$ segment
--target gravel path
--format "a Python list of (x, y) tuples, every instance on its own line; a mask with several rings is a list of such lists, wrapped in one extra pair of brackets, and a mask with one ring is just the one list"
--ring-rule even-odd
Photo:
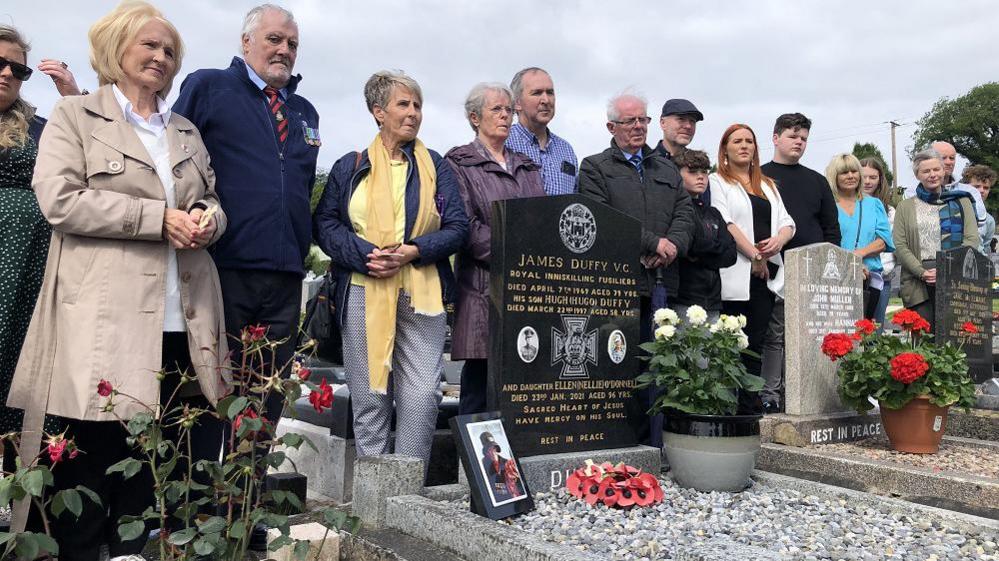
[(622, 511), (601, 506), (591, 507), (561, 490), (556, 493), (541, 493), (536, 496), (537, 510), (505, 522), (551, 541), (571, 546), (614, 560), (671, 561), (677, 545), (690, 544), (713, 537), (723, 538), (780, 552), (790, 561), (841, 560), (856, 561), (897, 560), (902, 561), (999, 560), (995, 536), (961, 534), (930, 522), (897, 515), (885, 510), (854, 506), (843, 500), (806, 495), (797, 491), (756, 485), (743, 493), (702, 493), (677, 487), (670, 480), (663, 480), (664, 502), (655, 507)]
[(970, 446), (943, 441), (940, 450), (937, 454), (909, 454), (889, 449), (887, 440), (875, 438), (847, 443), (813, 445), (808, 447), (816, 450), (861, 457), (869, 459), (929, 469), (936, 472), (945, 471), (960, 472), (993, 479), (999, 479), (999, 449)]

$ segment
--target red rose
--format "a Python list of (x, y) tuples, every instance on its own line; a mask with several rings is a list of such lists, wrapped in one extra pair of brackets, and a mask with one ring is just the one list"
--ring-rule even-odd
[(318, 389), (309, 393), (309, 401), (318, 413), (322, 413), (323, 409), (331, 407), (333, 399), (333, 392), (332, 388), (325, 379), (323, 379)]
[(921, 354), (912, 352), (901, 353), (890, 360), (892, 378), (904, 384), (909, 384), (926, 374), (929, 369), (929, 365)]
[(266, 334), (267, 329), (265, 326), (259, 325), (254, 325), (245, 327), (241, 338), (244, 342), (254, 342), (263, 338)]
[(239, 430), (241, 425), (244, 418), (249, 418), (254, 419), (259, 417), (253, 408), (247, 407), (242, 413), (238, 414), (233, 423), (234, 429), (237, 433)]
[(969, 334), (975, 334), (979, 333), (979, 329), (972, 322), (968, 321), (963, 323), (961, 328), (964, 333)]
[(48, 444), (47, 450), (51, 463), (54, 465), (61, 460), (67, 444), (66, 440), (60, 438)]
[(862, 319), (854, 323), (858, 333), (866, 335), (871, 334), (875, 332), (877, 328), (876, 324), (872, 321), (868, 319)]
[(821, 345), (821, 351), (833, 361), (843, 357), (853, 349), (853, 339), (848, 335), (844, 333), (830, 333), (825, 336)]
[(300, 368), (297, 374), (300, 380), (304, 382), (308, 380), (311, 374), (310, 369), (306, 368)]
[(110, 396), (113, 390), (112, 384), (108, 381), (104, 379), (100, 379), (97, 389), (98, 395), (102, 397), (106, 397)]

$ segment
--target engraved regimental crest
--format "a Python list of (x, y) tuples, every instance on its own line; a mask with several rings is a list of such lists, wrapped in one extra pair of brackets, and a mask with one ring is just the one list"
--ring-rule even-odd
[(596, 223), (593, 215), (587, 207), (578, 203), (570, 204), (561, 214), (559, 221), (559, 231), (562, 241), (569, 250), (575, 253), (583, 253), (591, 249), (596, 240)]
[(565, 331), (561, 331), (554, 327), (552, 329), (552, 354), (551, 365), (554, 366), (561, 362), (562, 368), (559, 379), (588, 379), (587, 363), (597, 365), (597, 330), (586, 332), (586, 328), (589, 320), (588, 316), (562, 315), (562, 321)]

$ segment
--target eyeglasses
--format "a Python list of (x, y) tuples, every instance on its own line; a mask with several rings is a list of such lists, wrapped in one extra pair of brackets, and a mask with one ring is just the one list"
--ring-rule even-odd
[(489, 108), (489, 112), (494, 115), (499, 115), (503, 113), (513, 114), (513, 108), (510, 106), (498, 105), (493, 107)]
[(9, 66), (12, 74), (15, 78), (21, 81), (25, 81), (29, 79), (32, 73), (32, 69), (25, 65), (0, 57), (0, 72), (3, 72), (4, 69)]
[(624, 120), (611, 120), (611, 122), (621, 126), (628, 127), (633, 127), (639, 124), (647, 125), (652, 121), (651, 117), (644, 116), (642, 117), (635, 117), (630, 119)]

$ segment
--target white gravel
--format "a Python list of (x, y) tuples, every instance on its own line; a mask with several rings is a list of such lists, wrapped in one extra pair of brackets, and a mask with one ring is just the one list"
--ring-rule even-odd
[(759, 485), (740, 493), (702, 493), (676, 486), (669, 480), (661, 480), (665, 494), (664, 502), (654, 507), (619, 510), (600, 505), (592, 507), (562, 491), (536, 494), (536, 510), (505, 522), (550, 541), (574, 547), (613, 560), (672, 561), (677, 547), (716, 537), (780, 552), (789, 560), (815, 561), (820, 560), (872, 561), (879, 560), (932, 561), (999, 560), (995, 535), (964, 534), (931, 522), (894, 514), (888, 510), (853, 505), (844, 500), (807, 495), (797, 491)]

